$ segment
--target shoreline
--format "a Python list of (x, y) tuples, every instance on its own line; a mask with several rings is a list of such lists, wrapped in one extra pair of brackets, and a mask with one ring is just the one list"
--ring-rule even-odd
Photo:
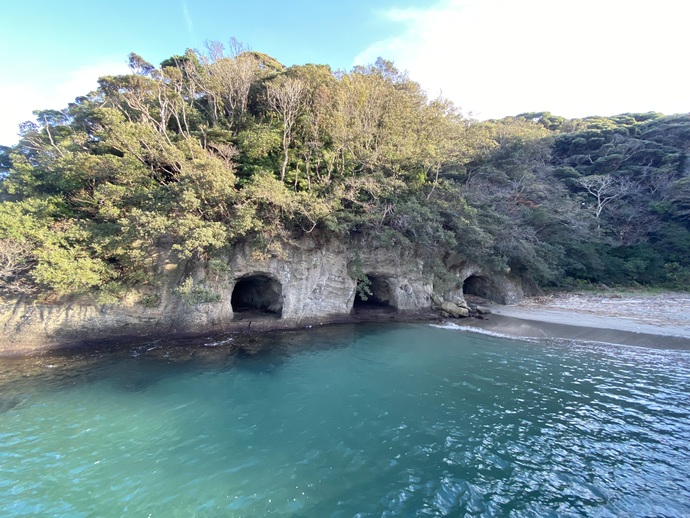
[(610, 294), (603, 295), (591, 294), (563, 293), (545, 297), (531, 297), (513, 306), (487, 305), (492, 313), (484, 318), (458, 324), (469, 329), (475, 328), (480, 332), (491, 332), (521, 338), (554, 338), (618, 344), (690, 349), (690, 294), (670, 293), (654, 295), (634, 294), (630, 295)]
[(466, 331), (497, 335), (517, 339), (552, 339), (571, 340), (611, 344), (690, 350), (690, 338), (665, 334), (656, 334), (599, 327), (589, 327), (515, 317), (498, 314), (493, 314), (482, 320), (477, 319), (449, 322)]
[(343, 315), (331, 315), (321, 318), (312, 318), (295, 321), (277, 319), (272, 316), (256, 315), (249, 317), (243, 316), (225, 324), (220, 328), (204, 330), (157, 330), (153, 329), (136, 332), (115, 334), (105, 333), (99, 336), (89, 337), (79, 333), (72, 336), (53, 337), (20, 343), (4, 342), (0, 338), (0, 360), (60, 355), (80, 354), (86, 352), (118, 348), (121, 344), (129, 347), (166, 340), (173, 343), (233, 336), (249, 336), (277, 332), (284, 332), (304, 330), (342, 324), (383, 323), (440, 323), (444, 318), (430, 309), (415, 311), (392, 311), (386, 308), (378, 309), (366, 311), (356, 311)]
[(112, 354), (132, 355), (169, 362), (206, 361), (211, 363), (227, 361), (228, 351), (253, 354), (256, 341), (272, 333), (309, 332), (311, 328), (322, 328), (364, 324), (421, 324), (447, 328), (464, 332), (484, 334), (508, 339), (581, 341), (591, 343), (610, 344), (684, 351), (690, 351), (690, 335), (676, 336), (668, 334), (667, 329), (649, 324), (650, 333), (628, 329), (636, 324), (613, 317), (589, 315), (584, 322), (598, 325), (590, 327), (565, 323), (569, 319), (583, 319), (584, 313), (529, 309), (519, 306), (502, 306), (483, 304), (495, 312), (476, 318), (449, 319), (431, 311), (401, 313), (386, 311), (352, 314), (338, 318), (316, 320), (297, 326), (281, 326), (274, 320), (245, 321), (243, 330), (237, 328), (205, 333), (167, 333), (121, 336), (59, 343), (45, 348), (17, 351), (12, 354), (0, 354), (0, 389), (11, 387), (16, 380), (35, 375), (46, 376), (57, 375), (77, 367), (85, 368)]
[(164, 340), (192, 340), (224, 335), (249, 335), (270, 332), (306, 329), (331, 325), (373, 322), (397, 322), (451, 325), (467, 331), (517, 338), (580, 340), (594, 342), (690, 350), (690, 293), (682, 294), (674, 293), (654, 295), (601, 295), (565, 293), (546, 297), (533, 297), (511, 306), (492, 304), (468, 294), (468, 301), (488, 307), (492, 313), (473, 318), (448, 319), (430, 310), (411, 312), (394, 312), (387, 309), (375, 309), (319, 319), (311, 319), (299, 322), (286, 322), (270, 318), (257, 318), (239, 319), (224, 327), (206, 332), (156, 332), (109, 335), (89, 338), (84, 336), (70, 340), (53, 340), (36, 347), (0, 345), (0, 359), (80, 352), (91, 349), (116, 348), (121, 344), (143, 343)]

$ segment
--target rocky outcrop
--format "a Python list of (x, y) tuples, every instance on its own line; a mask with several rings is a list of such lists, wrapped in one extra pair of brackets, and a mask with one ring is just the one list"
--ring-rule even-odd
[(373, 248), (353, 243), (332, 242), (323, 245), (309, 239), (283, 245), (281, 254), (263, 255), (249, 245), (238, 246), (226, 257), (209, 264), (193, 264), (170, 261), (161, 267), (165, 272), (156, 291), (138, 294), (133, 302), (104, 305), (87, 298), (64, 301), (58, 304), (45, 304), (22, 300), (5, 301), (0, 306), (0, 325), (3, 331), (0, 354), (21, 354), (51, 347), (80, 342), (95, 342), (118, 338), (222, 332), (245, 329), (289, 328), (314, 323), (324, 323), (350, 314), (355, 300), (357, 283), (353, 269), (368, 277), (376, 300), (400, 312), (412, 312), (430, 308), (431, 280), (424, 274), (422, 261), (400, 248)]
[(457, 304), (453, 302), (447, 301), (443, 301), (440, 306), (440, 310), (446, 313), (450, 316), (454, 318), (460, 318), (469, 317), (470, 313), (469, 308)]
[(474, 264), (469, 264), (461, 258), (449, 258), (448, 263), (449, 270), (454, 273), (458, 280), (457, 285), (445, 294), (445, 299), (454, 302), (465, 302), (465, 295), (473, 295), (495, 303), (508, 305), (520, 302), (525, 295), (521, 280), (508, 274), (501, 274), (485, 271), (479, 266)]
[(457, 258), (450, 258), (445, 265), (458, 281), (442, 294), (433, 294), (432, 277), (424, 271), (423, 262), (412, 253), (399, 247), (377, 248), (362, 242), (339, 242), (319, 243), (315, 240), (305, 239), (284, 244), (279, 253), (268, 254), (245, 244), (237, 246), (224, 258), (217, 258), (208, 263), (185, 263), (162, 253), (158, 262), (162, 274), (153, 288), (133, 294), (129, 299), (113, 304), (102, 304), (86, 297), (53, 304), (24, 300), (7, 300), (0, 302), (0, 324), (3, 334), (0, 344), (0, 355), (18, 354), (70, 344), (155, 336), (173, 336), (238, 331), (291, 328), (344, 320), (352, 313), (357, 297), (357, 279), (366, 279), (370, 293), (368, 303), (405, 315), (433, 308), (448, 317), (458, 318), (485, 314), (488, 310), (466, 303), (465, 294), (478, 296), (493, 302), (511, 304), (519, 301), (523, 295), (520, 283), (508, 277), (490, 274)]

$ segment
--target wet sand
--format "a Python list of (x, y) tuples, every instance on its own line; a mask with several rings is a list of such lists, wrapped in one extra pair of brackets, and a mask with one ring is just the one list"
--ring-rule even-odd
[(529, 298), (517, 305), (511, 306), (489, 305), (492, 313), (483, 320), (463, 321), (458, 324), (483, 331), (521, 337), (573, 339), (620, 344), (637, 345), (690, 349), (690, 293), (668, 293), (651, 295), (639, 294), (614, 294), (607, 295), (579, 294), (560, 294), (547, 297)]

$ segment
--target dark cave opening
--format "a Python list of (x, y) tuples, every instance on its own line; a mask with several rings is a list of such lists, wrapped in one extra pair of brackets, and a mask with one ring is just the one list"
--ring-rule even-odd
[(489, 288), (488, 281), (485, 277), (476, 275), (470, 275), (463, 283), (462, 291), (464, 295), (471, 295), (483, 298), (487, 298), (490, 290)]
[(282, 286), (278, 281), (267, 276), (258, 274), (244, 277), (237, 281), (232, 293), (231, 302), (233, 312), (237, 314), (251, 314), (251, 316), (264, 314), (267, 316), (271, 315), (279, 317), (282, 315)]
[[(353, 305), (353, 311), (384, 310), (392, 312), (397, 310), (392, 302), (390, 283), (386, 278), (373, 275), (367, 275), (369, 293), (363, 292), (365, 290), (357, 289)], [(358, 289), (360, 285), (364, 281), (358, 281)]]

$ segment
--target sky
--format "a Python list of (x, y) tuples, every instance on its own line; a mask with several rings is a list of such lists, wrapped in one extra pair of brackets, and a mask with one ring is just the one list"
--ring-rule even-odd
[(690, 112), (690, 69), (688, 37), (690, 2), (683, 0), (310, 0), (125, 0), (86, 3), (81, 0), (3, 0), (0, 23), (0, 145), (16, 144), (19, 122), (31, 119), (33, 109), (63, 108), (76, 97), (95, 89), (98, 76), (127, 73), (127, 55), (133, 51), (155, 64), (188, 48), (202, 49), (206, 40), (228, 41), (233, 36), (252, 49), (269, 54), (286, 65), (312, 63), (329, 64), (334, 69), (348, 70), (354, 65), (372, 63), (380, 56), (390, 60), (426, 89), (430, 97), (443, 96), (452, 100), (464, 113), (478, 119), (497, 118), (531, 111), (545, 111), (568, 117), (655, 111), (669, 114)]

